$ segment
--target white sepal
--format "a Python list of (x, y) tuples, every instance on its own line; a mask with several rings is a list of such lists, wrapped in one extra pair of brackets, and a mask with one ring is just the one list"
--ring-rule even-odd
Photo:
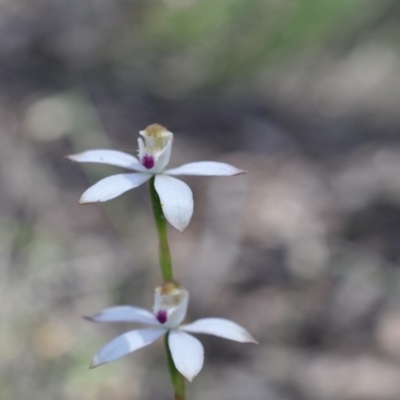
[(155, 188), (160, 198), (160, 200), (165, 217), (171, 225), (182, 232), (187, 226), (193, 214), (193, 196), (191, 190), (187, 184), (175, 178), (164, 175), (156, 175), (154, 185), (155, 183)]
[(208, 161), (202, 161), (196, 162), (189, 163), (173, 169), (166, 170), (164, 174), (173, 175), (187, 175), (210, 176), (231, 176), (243, 174), (247, 172), (225, 163)]
[(172, 358), (177, 369), (177, 370), (191, 382), (194, 378), (201, 370), (204, 362), (204, 350), (202, 345), (198, 339), (184, 332), (177, 330), (171, 330), (168, 336), (168, 343)]
[(85, 191), (81, 197), (79, 202), (82, 204), (98, 202), (103, 202), (114, 198), (129, 190), (139, 186), (151, 178), (151, 174), (139, 173), (131, 173), (129, 174), (120, 174), (111, 176), (103, 179), (98, 182)]
[(97, 163), (107, 164), (124, 168), (131, 169), (136, 171), (143, 172), (143, 167), (140, 163), (137, 158), (132, 155), (123, 152), (112, 150), (106, 150), (100, 149), (98, 150), (91, 150), (83, 152), (78, 154), (70, 155), (66, 157), (72, 161), (78, 162)]
[(126, 306), (120, 306), (112, 307), (104, 309), (99, 313), (95, 315), (83, 318), (93, 322), (133, 322), (146, 324), (153, 325), (160, 325), (153, 313), (141, 308), (132, 306)]
[(142, 329), (128, 332), (115, 338), (98, 351), (91, 362), (90, 369), (102, 364), (112, 362), (132, 352), (148, 345), (152, 343), (165, 334), (167, 330), (160, 328), (156, 328), (152, 329)]
[(180, 329), (187, 332), (196, 333), (201, 333), (208, 334), (231, 340), (244, 343), (252, 343), (257, 344), (258, 342), (252, 337), (248, 331), (241, 326), (234, 322), (226, 319), (218, 318), (203, 318), (205, 319), (200, 319), (189, 324), (180, 326)]

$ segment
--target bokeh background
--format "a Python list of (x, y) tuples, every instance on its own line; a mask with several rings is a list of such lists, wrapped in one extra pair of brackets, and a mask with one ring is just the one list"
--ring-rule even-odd
[(152, 305), (153, 288), (160, 283), (156, 251), (157, 243), (146, 187), (141, 187), (105, 204), (78, 206), (79, 195), (92, 183), (119, 169), (105, 166), (72, 164), (62, 156), (92, 148), (113, 148), (136, 154), (138, 131), (152, 123), (160, 123), (176, 133), (171, 166), (195, 160), (220, 160), (250, 171), (249, 175), (232, 178), (187, 178), (195, 197), (195, 215), (185, 234), (169, 229), (177, 278), (191, 291), (190, 319), (213, 315), (233, 319), (247, 327), (261, 344), (256, 348), (205, 336), (206, 365), (189, 389), (190, 399), (227, 400), (400, 400), (400, 47), (400, 1), (387, 0), (1, 0), (0, 7), (0, 399), (5, 400), (86, 400), (171, 399), (162, 342), (121, 360), (89, 372), (88, 365), (96, 350), (117, 334), (132, 327), (90, 324), (79, 317), (116, 304)]

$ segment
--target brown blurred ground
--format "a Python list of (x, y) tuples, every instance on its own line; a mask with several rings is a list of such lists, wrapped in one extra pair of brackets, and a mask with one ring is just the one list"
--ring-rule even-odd
[(162, 344), (150, 347), (120, 361), (91, 371), (87, 369), (93, 353), (111, 337), (131, 327), (91, 325), (79, 317), (122, 302), (150, 308), (153, 288), (160, 282), (155, 251), (157, 244), (145, 186), (103, 205), (78, 206), (79, 196), (91, 183), (118, 169), (95, 165), (72, 165), (62, 156), (91, 148), (113, 148), (135, 153), (137, 132), (152, 122), (162, 123), (176, 134), (171, 166), (194, 160), (221, 160), (248, 170), (249, 175), (232, 178), (187, 178), (195, 194), (195, 215), (185, 234), (169, 230), (177, 277), (191, 292), (190, 319), (215, 315), (233, 319), (247, 327), (260, 342), (259, 347), (248, 347), (209, 337), (201, 337), (206, 349), (206, 367), (189, 388), (190, 399), (310, 400), (400, 400), (400, 129), (399, 36), (400, 5), (398, 1), (312, 0), (278, 2), (257, 0), (153, 1), (3, 0), (0, 5), (0, 300), (0, 400), (92, 399), (169, 399), (170, 394)]

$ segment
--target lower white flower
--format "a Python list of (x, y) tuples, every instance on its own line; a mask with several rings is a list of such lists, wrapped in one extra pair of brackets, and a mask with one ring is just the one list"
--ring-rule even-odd
[(201, 342), (189, 333), (200, 333), (213, 335), (239, 342), (257, 344), (256, 340), (241, 326), (229, 320), (218, 318), (206, 318), (197, 320), (191, 323), (182, 325), (187, 312), (189, 293), (175, 282), (168, 282), (155, 290), (155, 299), (153, 313), (141, 308), (130, 306), (118, 306), (105, 309), (98, 314), (91, 317), (84, 317), (92, 322), (130, 322), (148, 324), (151, 328), (133, 330), (115, 338), (98, 351), (92, 360), (91, 368), (106, 363), (114, 361), (134, 351), (151, 344), (164, 335), (168, 333), (168, 344), (173, 361), (178, 371), (190, 381), (199, 373), (203, 365), (204, 357), (204, 350)]
[(188, 224), (193, 213), (193, 203), (192, 192), (188, 185), (172, 176), (179, 175), (218, 176), (232, 176), (246, 173), (246, 171), (240, 170), (226, 163), (208, 161), (192, 162), (173, 169), (166, 170), (170, 158), (173, 139), (173, 134), (165, 128), (157, 124), (152, 124), (139, 133), (144, 137), (138, 139), (138, 158), (123, 152), (112, 150), (91, 150), (66, 157), (73, 161), (78, 162), (100, 163), (113, 165), (135, 171), (134, 173), (128, 173), (113, 175), (99, 181), (84, 192), (80, 199), (80, 204), (108, 201), (124, 193), (129, 190), (138, 187), (155, 175), (155, 188), (159, 196), (163, 209), (164, 214), (169, 223), (182, 232)]

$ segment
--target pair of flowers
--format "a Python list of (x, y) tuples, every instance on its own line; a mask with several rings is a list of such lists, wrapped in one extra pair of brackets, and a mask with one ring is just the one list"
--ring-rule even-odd
[[(168, 344), (174, 364), (178, 371), (190, 381), (198, 374), (202, 367), (204, 359), (204, 350), (202, 345), (191, 333), (209, 334), (244, 343), (257, 343), (245, 329), (232, 321), (220, 318), (203, 318), (188, 324), (182, 324), (186, 316), (189, 298), (188, 292), (175, 282), (171, 281), (156, 289), (153, 313), (141, 308), (130, 306), (119, 306), (106, 309), (87, 319), (94, 322), (125, 322), (146, 324), (151, 327), (130, 331), (112, 340), (96, 353), (92, 361), (91, 367), (114, 361), (134, 351), (153, 343), (162, 336), (168, 335)], [(246, 172), (224, 163), (204, 161), (189, 163), (173, 169), (166, 169), (170, 159), (173, 138), (173, 134), (162, 126), (154, 124), (139, 133), (144, 137), (138, 139), (139, 151), (138, 158), (126, 153), (110, 150), (92, 150), (67, 157), (73, 161), (109, 164), (135, 171), (136, 172), (114, 175), (101, 180), (84, 192), (80, 200), (81, 204), (106, 201), (114, 198), (154, 177), (154, 186), (158, 194), (165, 217), (171, 225), (181, 231), (185, 229), (193, 215), (193, 199), (191, 190), (186, 183), (173, 177), (177, 175), (230, 176), (242, 174)]]

